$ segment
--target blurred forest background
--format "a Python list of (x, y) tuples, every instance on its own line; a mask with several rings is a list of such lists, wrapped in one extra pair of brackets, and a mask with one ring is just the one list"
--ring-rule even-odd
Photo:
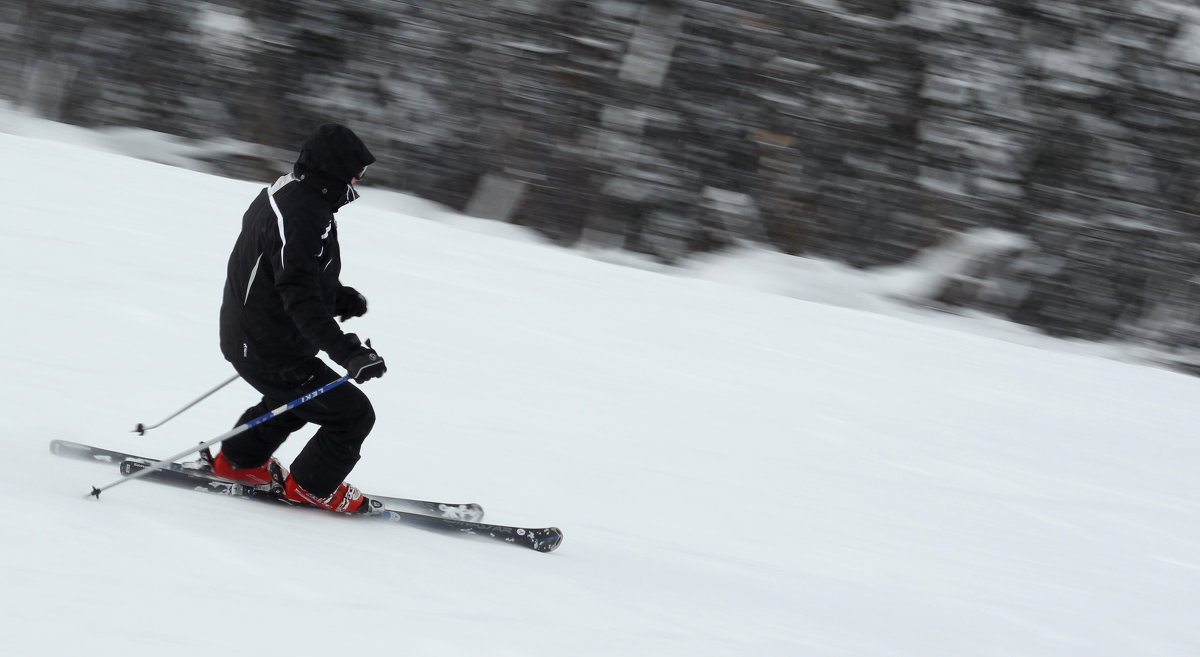
[(529, 226), (564, 246), (592, 242), (619, 246), (673, 263), (691, 253), (745, 243), (867, 267), (895, 264), (971, 230), (998, 229), (1019, 237), (995, 242), (929, 296), (929, 304), (987, 311), (1064, 337), (1133, 341), (1176, 352), (1183, 365), (1200, 346), (1200, 221), (1200, 6), (1193, 0), (496, 0), (489, 2), (319, 1), (5, 0), (0, 4), (0, 98), (46, 118), (89, 127), (132, 126), (200, 140), (231, 139), (247, 145), (210, 163), (228, 175), (267, 182), (287, 166), (309, 129), (330, 120), (353, 126), (380, 159), (368, 181), (440, 202), (468, 213)]

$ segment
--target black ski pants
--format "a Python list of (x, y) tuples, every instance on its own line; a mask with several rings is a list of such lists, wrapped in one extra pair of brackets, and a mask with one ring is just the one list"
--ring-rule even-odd
[[(292, 433), (310, 423), (318, 425), (318, 429), (290, 466), (291, 475), (300, 486), (317, 497), (328, 497), (342, 483), (360, 458), (360, 447), (376, 422), (373, 407), (364, 393), (350, 382), (346, 382), (278, 416), (221, 443), (225, 458), (238, 467), (256, 467), (264, 464)], [(341, 377), (318, 358), (314, 357), (309, 361), (290, 370), (266, 372), (235, 366), (241, 377), (263, 395), (263, 399), (242, 414), (235, 426), (260, 416)]]

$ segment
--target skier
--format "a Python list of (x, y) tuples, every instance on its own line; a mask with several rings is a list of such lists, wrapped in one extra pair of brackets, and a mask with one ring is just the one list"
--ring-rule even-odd
[[(384, 360), (353, 333), (344, 333), (334, 318), (344, 321), (367, 313), (366, 297), (339, 281), (341, 262), (334, 212), (359, 197), (355, 187), (375, 159), (351, 129), (333, 123), (320, 126), (305, 141), (292, 171), (259, 194), (243, 216), (241, 231), (229, 259), (220, 316), (220, 343), (223, 354), (243, 379), (263, 395), (262, 401), (246, 410), (236, 424), (241, 424), (340, 377), (316, 355), (321, 350), (359, 384), (386, 373)], [(340, 512), (359, 512), (368, 509), (361, 493), (343, 480), (360, 458), (360, 448), (376, 419), (367, 395), (353, 385), (344, 384), (224, 442), (212, 465), (214, 475), (254, 485), (271, 484), (273, 471), (282, 482), (285, 499)], [(320, 426), (286, 471), (272, 455), (290, 435), (309, 422)]]

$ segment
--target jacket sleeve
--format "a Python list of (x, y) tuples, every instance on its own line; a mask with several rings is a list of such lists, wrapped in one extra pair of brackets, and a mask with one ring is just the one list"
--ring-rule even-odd
[(276, 209), (282, 245), (270, 257), (276, 288), (283, 302), (284, 308), (305, 338), (319, 349), (326, 352), (336, 362), (341, 364), (353, 348), (350, 337), (343, 333), (333, 318), (332, 311), (322, 300), (319, 260), (323, 246), (321, 237), (328, 227), (319, 213), (291, 212), (281, 213)]

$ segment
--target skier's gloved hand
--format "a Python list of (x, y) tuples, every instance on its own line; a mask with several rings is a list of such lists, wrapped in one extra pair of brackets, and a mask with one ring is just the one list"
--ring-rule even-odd
[(366, 314), (368, 307), (366, 298), (354, 288), (347, 286), (342, 286), (338, 291), (337, 297), (335, 303), (334, 314), (339, 316), (339, 320), (343, 322), (354, 317), (360, 317)]
[(347, 375), (360, 384), (371, 379), (381, 377), (386, 371), (386, 366), (383, 360), (374, 349), (370, 348), (370, 340), (364, 347), (356, 334), (351, 333), (343, 336), (335, 347), (330, 353), (330, 357), (338, 364), (347, 369)]
[(376, 351), (368, 346), (364, 346), (353, 352), (346, 364), (347, 374), (360, 384), (370, 379), (382, 377), (386, 370), (384, 359), (378, 355)]

